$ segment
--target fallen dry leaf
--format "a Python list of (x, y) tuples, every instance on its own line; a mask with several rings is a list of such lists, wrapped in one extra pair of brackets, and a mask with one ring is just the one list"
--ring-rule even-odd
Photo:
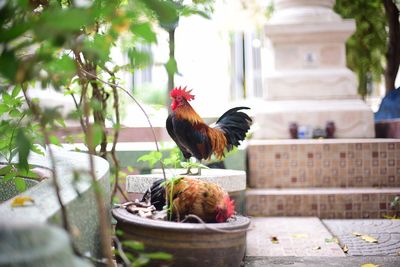
[(360, 266), (363, 267), (378, 267), (380, 266), (372, 263), (367, 263)]
[(325, 238), (325, 242), (328, 243), (332, 243), (333, 242), (337, 244), (339, 244), (339, 242), (338, 238), (334, 237), (330, 238)]
[(12, 200), (11, 205), (13, 207), (21, 207), (26, 206), (26, 203), (34, 203), (34, 199), (32, 197), (26, 196), (17, 196)]
[(349, 249), (348, 248), (347, 244), (346, 246), (345, 244), (342, 248), (343, 252), (347, 254)]
[(300, 234), (292, 234), (291, 236), (294, 238), (308, 238), (308, 235), (303, 233), (298, 233)]
[(360, 236), (360, 238), (367, 242), (372, 243), (378, 243), (378, 240), (375, 238), (371, 236), (367, 235), (364, 235)]
[(276, 236), (272, 236), (270, 239), (273, 244), (279, 244), (279, 241), (277, 237)]
[(352, 232), (352, 236), (353, 235), (357, 237), (361, 236), (364, 234), (357, 232)]

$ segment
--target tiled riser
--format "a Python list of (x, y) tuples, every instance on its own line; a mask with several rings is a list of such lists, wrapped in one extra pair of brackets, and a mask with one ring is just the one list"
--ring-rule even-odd
[(265, 142), (253, 142), (248, 145), (248, 162), (249, 186), (255, 188), (295, 188), (318, 187), (400, 187), (400, 140), (389, 139), (385, 141), (373, 139), (369, 142), (359, 141), (335, 142), (318, 141), (302, 143), (295, 140), (291, 143)]
[(283, 194), (254, 193), (251, 189), (247, 192), (246, 201), (246, 211), (248, 216), (266, 216), (270, 217), (277, 216), (314, 216), (325, 219), (338, 218), (382, 218), (386, 215), (394, 215), (395, 211), (390, 207), (390, 203), (396, 195), (400, 195), (400, 188), (398, 188), (397, 193), (373, 193), (365, 194), (361, 193), (319, 194), (298, 194), (294, 195), (289, 193)]

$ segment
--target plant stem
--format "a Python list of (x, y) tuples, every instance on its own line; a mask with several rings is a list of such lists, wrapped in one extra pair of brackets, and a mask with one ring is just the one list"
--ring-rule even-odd
[(100, 232), (101, 244), (103, 255), (107, 260), (107, 266), (113, 266), (112, 262), (111, 243), (110, 225), (109, 222), (105, 206), (105, 204), (100, 187), (99, 183), (98, 183), (94, 169), (95, 169), (94, 158), (95, 150), (93, 140), (93, 131), (92, 126), (89, 121), (90, 112), (90, 108), (87, 97), (87, 94), (83, 94), (83, 107), (85, 122), (87, 128), (86, 143), (88, 144), (89, 154), (88, 152), (90, 168), (89, 172), (92, 179), (92, 183), (96, 200), (97, 207), (99, 215)]
[[(118, 140), (119, 134), (120, 124), (119, 103), (119, 98), (117, 89), (113, 84), (111, 87), (112, 89), (114, 101), (113, 107), (115, 112), (116, 120), (116, 125), (114, 128), (114, 135), (111, 152), (111, 156), (114, 164), (115, 172), (115, 179), (111, 197), (111, 202), (117, 192), (117, 190), (119, 186), (119, 177), (120, 167), (119, 162), (116, 155), (116, 145)], [(113, 72), (109, 71), (110, 76), (111, 74), (112, 83), (115, 83), (115, 75)]]
[(23, 118), (24, 118), (26, 114), (25, 112), (18, 121), (16, 126), (13, 128), (12, 133), (10, 140), (9, 147), (9, 157), (7, 161), (9, 162), (7, 163), (11, 163), (12, 159), (12, 143), (14, 136), (16, 128), (18, 128)]
[[(145, 116), (149, 125), (151, 129), (156, 149), (159, 153), (160, 151), (158, 144), (158, 141), (155, 133), (154, 128), (147, 113), (139, 102), (135, 99), (131, 93), (122, 87), (117, 84), (115, 84), (105, 81), (104, 80), (99, 78), (91, 73), (90, 73), (83, 69), (80, 70), (84, 72), (84, 73), (92, 77), (93, 77), (101, 82), (109, 85), (110, 86), (114, 86), (117, 88), (118, 88), (127, 94), (139, 107)], [(161, 161), (161, 166), (164, 178), (165, 181), (166, 179), (165, 169), (163, 164)]]

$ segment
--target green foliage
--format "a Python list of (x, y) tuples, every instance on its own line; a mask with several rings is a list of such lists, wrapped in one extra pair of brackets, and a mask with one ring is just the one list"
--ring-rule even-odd
[[(38, 100), (28, 98), (31, 88), (54, 88), (73, 100), (76, 108), (67, 118), (72, 118), (80, 122), (89, 151), (95, 155), (95, 146), (100, 146), (100, 155), (106, 157), (109, 137), (105, 131), (106, 118), (113, 123), (114, 130), (119, 130), (121, 123), (117, 120), (119, 112), (117, 87), (113, 84), (118, 82), (118, 72), (127, 70), (132, 71), (144, 67), (152, 61), (151, 55), (138, 48), (157, 43), (157, 37), (153, 28), (156, 23), (164, 27), (176, 26), (180, 15), (203, 14), (201, 10), (196, 9), (196, 5), (203, 5), (205, 1), (193, 1), (189, 8), (181, 9), (181, 1), (163, 0), (124, 0), (106, 1), (100, 0), (86, 1), (84, 6), (75, 1), (50, 1), (7, 0), (0, 3), (0, 92), (1, 96), (0, 109), (0, 159), (6, 161), (8, 165), (0, 169), (0, 182), (13, 181), (18, 190), (25, 190), (26, 186), (21, 176), (34, 176), (28, 163), (28, 157), (31, 152), (42, 153), (41, 147), (48, 143), (61, 146), (61, 141), (54, 132), (61, 127), (65, 127), (64, 118), (59, 107), (45, 109)], [(123, 47), (130, 60), (130, 66), (119, 65), (111, 59), (111, 50), (123, 39), (128, 40)], [(168, 255), (161, 253), (143, 253), (130, 257), (134, 266), (143, 266), (153, 259), (161, 260), (170, 259)], [(163, 158), (160, 154), (155, 153), (144, 160), (154, 165)], [(115, 174), (120, 174), (116, 167)], [(172, 66), (171, 71), (177, 70)], [(13, 163), (18, 158), (18, 163)]]
[[(164, 252), (154, 252), (150, 253), (146, 252), (143, 243), (135, 241), (130, 240), (126, 240), (121, 242), (121, 244), (124, 250), (125, 255), (131, 263), (130, 267), (139, 267), (148, 265), (151, 260), (172, 261), (172, 255)], [(120, 252), (116, 250), (114, 252), (117, 256)], [(123, 236), (123, 234), (120, 230), (119, 235)]]
[(356, 72), (359, 82), (358, 91), (360, 95), (364, 96), (370, 93), (369, 88), (372, 82), (379, 82), (384, 71), (384, 59), (387, 47), (386, 15), (382, 0), (371, 0), (367, 1), (361, 0), (348, 1), (344, 0), (337, 0), (334, 8), (336, 12), (345, 18), (354, 18), (356, 22), (356, 31), (348, 40), (346, 44), (347, 52), (347, 61), (349, 68)]
[(148, 163), (150, 168), (153, 168), (156, 164), (160, 162), (162, 158), (162, 152), (156, 151), (152, 151), (150, 152), (140, 157), (139, 157), (137, 161), (140, 162), (146, 162)]
[(169, 189), (168, 202), (168, 206), (164, 207), (167, 211), (168, 216), (168, 220), (171, 221), (172, 219), (172, 214), (174, 195), (174, 186), (180, 182), (184, 177), (182, 176), (177, 176), (169, 179), (160, 184), (160, 188), (162, 186), (167, 188)]

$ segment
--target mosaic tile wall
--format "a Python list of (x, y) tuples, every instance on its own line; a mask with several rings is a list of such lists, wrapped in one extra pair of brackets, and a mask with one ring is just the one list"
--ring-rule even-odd
[(310, 141), (293, 140), (289, 142), (271, 141), (250, 142), (248, 148), (248, 172), (249, 186), (255, 188), (294, 188), (317, 187), (400, 187), (400, 139), (369, 139), (364, 142), (361, 138), (360, 141), (350, 140), (320, 140)]
[(264, 193), (265, 194), (247, 194), (246, 199), (246, 214), (250, 216), (315, 216), (321, 218), (331, 219), (336, 218), (383, 218), (387, 215), (392, 216), (396, 214), (389, 204), (397, 194), (394, 192), (370, 193), (350, 193), (344, 194), (338, 190), (338, 192), (331, 192), (331, 194), (308, 194), (298, 195), (288, 194), (276, 195)]

